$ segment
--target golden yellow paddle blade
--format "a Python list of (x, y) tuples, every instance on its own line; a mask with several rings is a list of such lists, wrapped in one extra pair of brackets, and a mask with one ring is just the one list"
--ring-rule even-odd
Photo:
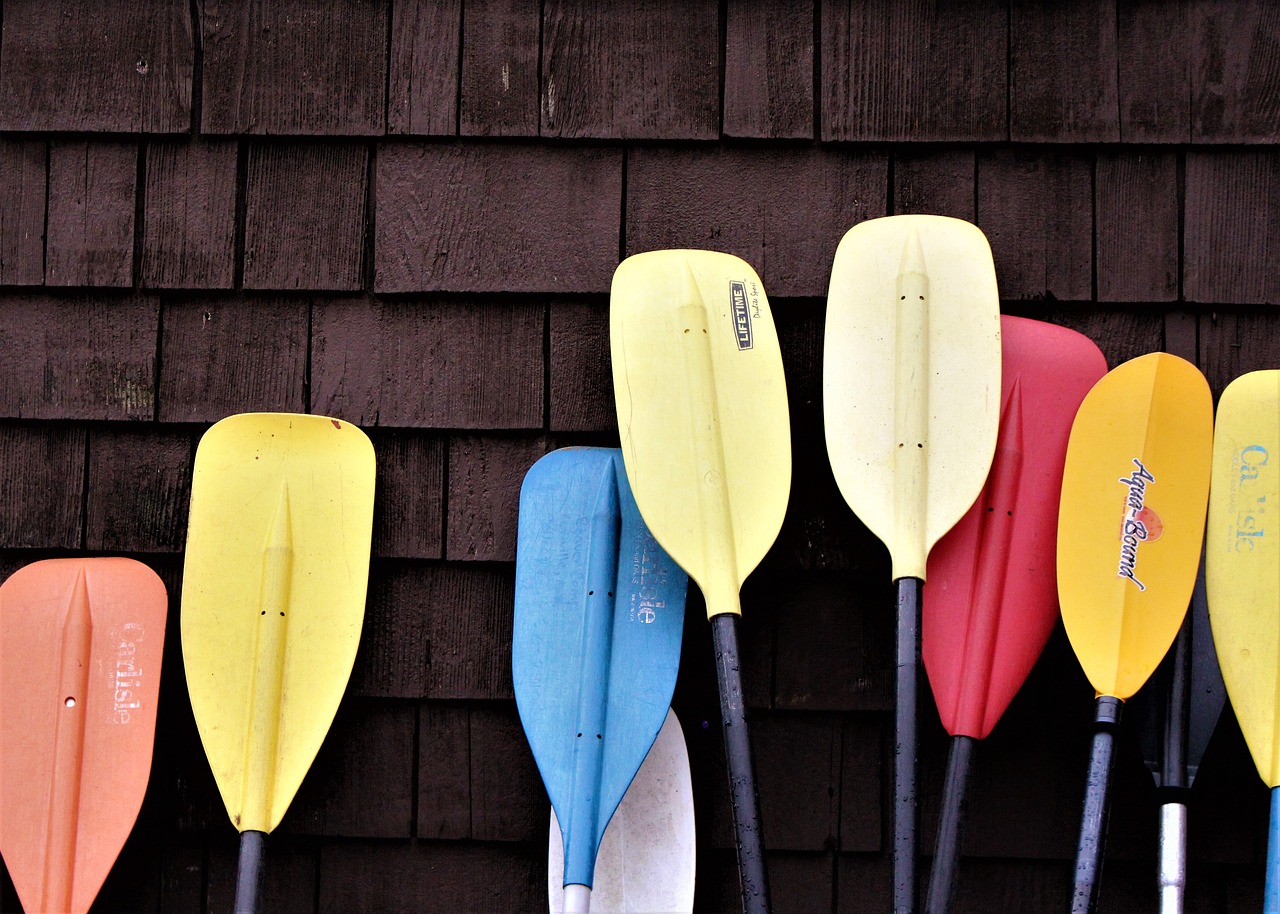
[(1139, 689), (1163, 658), (1181, 625), (1193, 590), (1203, 538), (1213, 434), (1212, 398), (1204, 377), (1191, 363), (1170, 354), (1158, 353), (1138, 357), (1112, 370), (1092, 388), (1078, 411), (1069, 439), (1059, 514), (1057, 553), (1058, 589), (1065, 629), (1082, 667), (1098, 694), (1127, 699)]
[(196, 454), (182, 593), (181, 636), (189, 695), (203, 745), (230, 817), (238, 830), (270, 831), (279, 823), (330, 727), (351, 672), (362, 626), (370, 556), (375, 460), (369, 439), (356, 426), (318, 415), (243, 414), (219, 421), (203, 436)]
[(856, 225), (842, 238), (832, 266), (822, 367), (827, 452), (838, 487), (857, 517), (886, 544), (893, 560), (893, 578), (925, 578), (927, 554), (937, 540), (958, 522), (976, 499), (988, 475), (996, 443), (1001, 397), (1001, 360), (998, 292), (991, 251), (983, 233), (971, 223), (946, 217), (911, 215), (874, 219)]
[(1280, 786), (1280, 619), (1280, 369), (1246, 373), (1228, 385), (1220, 398), (1216, 425), (1206, 547), (1206, 586), (1213, 637), (1228, 694), (1260, 775), (1270, 788)]
[(616, 404), (625, 468), (640, 512), (659, 545), (700, 585), (709, 616), (739, 611), (739, 587), (774, 542), (784, 518), (791, 480), (791, 441), (785, 383), (777, 335), (761, 281), (752, 268), (735, 256), (716, 252), (675, 250), (644, 253), (625, 259), (614, 274), (611, 296), (611, 343)]

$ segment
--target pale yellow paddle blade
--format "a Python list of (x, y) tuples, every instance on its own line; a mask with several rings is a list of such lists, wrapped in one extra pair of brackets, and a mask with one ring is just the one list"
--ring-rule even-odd
[(611, 347), (618, 420), (625, 467), (640, 512), (659, 545), (699, 584), (710, 616), (739, 611), (739, 587), (774, 542), (784, 518), (791, 480), (791, 443), (786, 391), (778, 338), (762, 283), (754, 270), (738, 257), (716, 252), (675, 250), (644, 253), (625, 259), (614, 274), (611, 295)]
[(1001, 365), (999, 301), (992, 255), (984, 234), (973, 224), (947, 217), (910, 215), (872, 219), (851, 228), (837, 248), (830, 282), (823, 363), (824, 414), (828, 456), (839, 488), (857, 517), (887, 545), (893, 561), (893, 578), (925, 578), (927, 552), (969, 509), (986, 481), (995, 449), (1001, 398)]
[(283, 414), (243, 414), (221, 420), (203, 436), (196, 454), (182, 594), (181, 637), (189, 694), (202, 741), (226, 808), (237, 829), (270, 832), (281, 820), (328, 731), (349, 678), (361, 632), (369, 566), (374, 485), (374, 455), (368, 438), (354, 425), (320, 416)]
[(1078, 411), (1069, 439), (1059, 514), (1057, 550), (1058, 590), (1065, 630), (1082, 667), (1098, 694), (1126, 700), (1138, 690), (1163, 658), (1181, 625), (1193, 590), (1203, 539), (1213, 435), (1212, 397), (1205, 379), (1193, 364), (1170, 354), (1158, 353), (1138, 357), (1112, 370), (1092, 388)]
[(1206, 550), (1206, 586), (1213, 637), (1228, 694), (1260, 775), (1269, 787), (1280, 786), (1280, 485), (1280, 369), (1245, 374), (1229, 384), (1220, 398), (1216, 425)]

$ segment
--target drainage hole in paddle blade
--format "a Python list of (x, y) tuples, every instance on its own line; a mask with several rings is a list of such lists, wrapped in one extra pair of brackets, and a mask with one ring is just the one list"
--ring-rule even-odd
[(65, 699), (64, 703), (65, 707), (70, 708), (74, 708), (77, 703), (75, 697), (70, 696)]

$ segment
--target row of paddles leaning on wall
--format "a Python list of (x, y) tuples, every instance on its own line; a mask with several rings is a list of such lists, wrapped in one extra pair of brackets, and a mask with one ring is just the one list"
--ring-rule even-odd
[[(1133, 359), (1109, 372), (1098, 348), (1083, 335), (1052, 324), (1001, 316), (991, 250), (975, 225), (938, 216), (871, 219), (849, 230), (836, 252), (827, 307), (823, 363), (824, 424), (831, 470), (853, 513), (888, 546), (898, 595), (893, 841), (894, 913), (916, 911), (916, 686), (921, 653), (942, 721), (953, 738), (926, 910), (949, 911), (955, 890), (963, 798), (973, 744), (989, 733), (1033, 666), (1059, 616), (1099, 699), (1071, 904), (1076, 912), (1097, 907), (1113, 741), (1121, 708), (1193, 626), (1184, 624), (1199, 570), (1226, 689), (1264, 781), (1280, 788), (1277, 683), (1280, 679), (1280, 547), (1269, 519), (1280, 496), (1272, 455), (1280, 448), (1280, 370), (1252, 372), (1227, 386), (1215, 415), (1207, 381), (1188, 361), (1160, 352)], [(699, 586), (711, 620), (744, 913), (771, 909), (738, 655), (739, 588), (777, 538), (790, 493), (791, 445), (785, 382), (776, 332), (759, 276), (731, 254), (678, 250), (633, 255), (616, 269), (610, 303), (611, 350), (621, 449), (569, 448), (547, 454), (527, 474), (520, 496), (512, 659), (517, 708), (553, 807), (547, 892), (552, 910), (691, 911), (695, 860), (687, 753), (670, 705), (677, 675), (687, 579)], [(329, 729), (355, 662), (368, 581), (375, 473), (372, 446), (355, 425), (322, 416), (262, 413), (227, 417), (202, 436), (193, 474), (180, 618), (187, 687), (203, 746), (229, 815), (241, 835), (235, 911), (258, 909), (265, 837), (281, 820)], [(26, 911), (87, 911), (134, 824), (149, 776), (167, 598), (151, 569), (126, 558), (85, 558), (33, 562), (0, 585), (0, 679), (23, 687), (0, 689), (0, 851)], [(1185, 878), (1185, 805), (1169, 803), (1162, 820), (1161, 910), (1180, 911)], [(1268, 855), (1267, 904), (1280, 898), (1280, 854)], [(1162, 772), (1166, 786), (1189, 787), (1185, 770)], [(1183, 678), (1217, 672), (1184, 661)]]

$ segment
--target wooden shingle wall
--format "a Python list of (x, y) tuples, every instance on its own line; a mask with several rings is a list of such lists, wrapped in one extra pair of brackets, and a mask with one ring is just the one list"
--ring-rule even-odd
[[(176, 623), (192, 454), (206, 426), (230, 413), (260, 409), (329, 413), (367, 428), (380, 460), (373, 570), (362, 646), (347, 698), (321, 755), (269, 850), (268, 909), (281, 912), (544, 911), (547, 803), (516, 716), (509, 671), (517, 489), (527, 467), (554, 446), (617, 443), (608, 358), (608, 288), (620, 257), (660, 247), (709, 247), (741, 255), (762, 275), (783, 342), (796, 455), (791, 508), (779, 542), (744, 591), (744, 657), (777, 911), (846, 914), (889, 910), (887, 795), (892, 746), (892, 616), (887, 555), (847, 511), (826, 468), (819, 364), (828, 273), (837, 241), (854, 222), (891, 213), (936, 212), (974, 220), (992, 241), (1006, 311), (1063, 323), (1094, 338), (1113, 364), (1162, 347), (1198, 361), (1216, 392), (1240, 372), (1280, 365), (1280, 68), (1280, 12), (1263, 0), (908, 0), (192, 0), (0, 0), (0, 572), (49, 555), (127, 553), (155, 567), (174, 594), (155, 761), (147, 802), (96, 911), (218, 912), (230, 909), (236, 846), (187, 709)], [(1083, 788), (1092, 695), (1059, 629), (1025, 690), (979, 753), (958, 911), (1064, 910)], [(1190, 912), (1260, 909), (1267, 796), (1229, 719), (1204, 760), (1191, 815)], [(676, 703), (690, 745), (699, 819), (698, 911), (733, 911), (738, 901), (709, 633), (693, 592)], [(1103, 910), (1155, 908), (1155, 793), (1129, 733), (1120, 742)], [(927, 702), (922, 728), (923, 849), (932, 849), (946, 738)], [(6, 878), (0, 904), (19, 909)]]

